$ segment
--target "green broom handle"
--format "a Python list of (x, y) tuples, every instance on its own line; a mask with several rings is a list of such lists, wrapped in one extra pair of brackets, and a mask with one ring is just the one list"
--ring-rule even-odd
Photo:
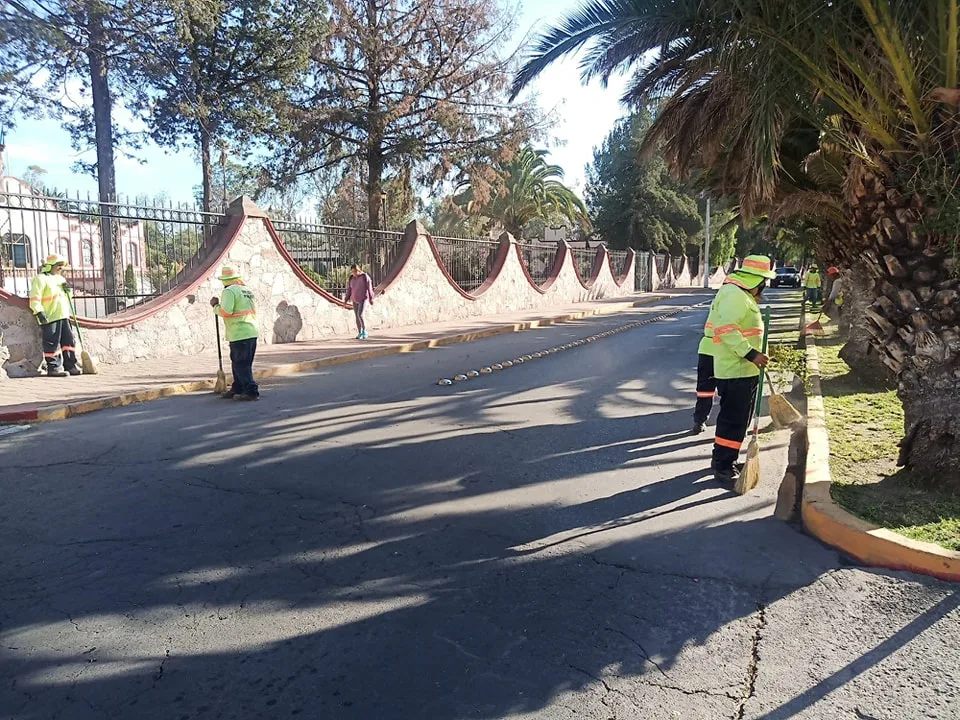
[(68, 291), (66, 294), (70, 308), (74, 326), (76, 329), (79, 342), (82, 348), (86, 349), (85, 348), (82, 337), (78, 320), (72, 300), (72, 297)]
[[(768, 347), (770, 316), (771, 311), (768, 305), (764, 311), (763, 317), (764, 323), (764, 333), (762, 343), (762, 353), (766, 354)], [(755, 422), (758, 419), (762, 404), (762, 396), (765, 368), (760, 368), (755, 415)]]

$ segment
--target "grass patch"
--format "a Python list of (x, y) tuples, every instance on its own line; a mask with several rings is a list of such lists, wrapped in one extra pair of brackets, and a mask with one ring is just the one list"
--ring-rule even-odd
[(881, 384), (862, 380), (851, 374), (848, 366), (837, 356), (842, 344), (834, 328), (827, 327), (827, 334), (818, 344), (822, 388), (831, 448), (832, 496), (845, 509), (867, 521), (913, 539), (935, 543), (948, 549), (960, 551), (960, 497), (947, 493), (932, 491), (921, 486), (906, 471), (897, 469), (898, 444), (903, 434), (903, 410), (895, 391)]

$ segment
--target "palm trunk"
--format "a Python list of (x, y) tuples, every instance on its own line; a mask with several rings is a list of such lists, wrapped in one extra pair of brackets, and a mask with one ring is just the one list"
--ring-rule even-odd
[(842, 251), (854, 277), (862, 279), (869, 306), (862, 311), (865, 322), (858, 323), (869, 336), (869, 344), (898, 380), (898, 395), (903, 403), (905, 415), (905, 437), (901, 444), (900, 463), (933, 485), (960, 487), (956, 471), (960, 461), (960, 296), (950, 239), (921, 227), (927, 213), (927, 204), (922, 197), (900, 193), (892, 180), (864, 172), (853, 192), (855, 200), (850, 206), (854, 232)]

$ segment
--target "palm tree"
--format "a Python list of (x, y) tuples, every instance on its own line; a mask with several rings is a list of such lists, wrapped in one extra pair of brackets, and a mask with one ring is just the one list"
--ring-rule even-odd
[[(583, 78), (606, 78), (620, 70), (634, 73), (624, 101), (666, 100), (647, 142), (662, 142), (673, 169), (681, 175), (705, 167), (702, 181), (718, 191), (735, 194), (746, 217), (790, 203), (797, 210), (827, 218), (833, 231), (823, 234), (818, 253), (840, 260), (866, 293), (865, 324), (873, 348), (898, 378), (906, 425), (900, 460), (918, 474), (940, 483), (955, 482), (960, 455), (960, 297), (955, 256), (960, 235), (960, 118), (955, 107), (960, 67), (960, 0), (794, 0), (790, 2), (761, 0), (593, 0), (540, 37), (515, 81), (515, 93), (558, 57), (585, 48), (581, 66)], [(804, 128), (816, 141), (800, 167), (790, 167), (790, 150)], [(825, 191), (801, 177), (818, 163), (835, 174), (833, 187)]]
[(468, 214), (481, 216), (502, 223), (506, 231), (521, 240), (523, 229), (531, 220), (561, 217), (585, 228), (589, 227), (586, 208), (582, 200), (562, 182), (564, 173), (561, 167), (546, 163), (547, 150), (536, 150), (526, 145), (518, 151), (511, 160), (501, 163), (496, 169), (496, 178), (492, 186), (481, 191), (473, 185), (461, 186), (455, 200)]

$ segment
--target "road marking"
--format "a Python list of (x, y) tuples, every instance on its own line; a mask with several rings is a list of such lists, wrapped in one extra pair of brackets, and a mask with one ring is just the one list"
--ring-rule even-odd
[(12, 425), (8, 426), (0, 427), (0, 436), (12, 435), (18, 433), (23, 432), (30, 429), (32, 427), (29, 425)]
[(453, 379), (447, 378), (442, 378), (436, 383), (440, 386), (449, 386), (489, 374), (495, 371), (517, 366), (566, 350), (574, 348), (619, 334), (626, 331), (664, 320), (673, 316), (699, 308), (710, 304), (710, 300), (680, 308), (653, 318), (637, 321), (613, 328), (573, 342), (523, 355), (478, 370), (472, 369), (456, 375)]

